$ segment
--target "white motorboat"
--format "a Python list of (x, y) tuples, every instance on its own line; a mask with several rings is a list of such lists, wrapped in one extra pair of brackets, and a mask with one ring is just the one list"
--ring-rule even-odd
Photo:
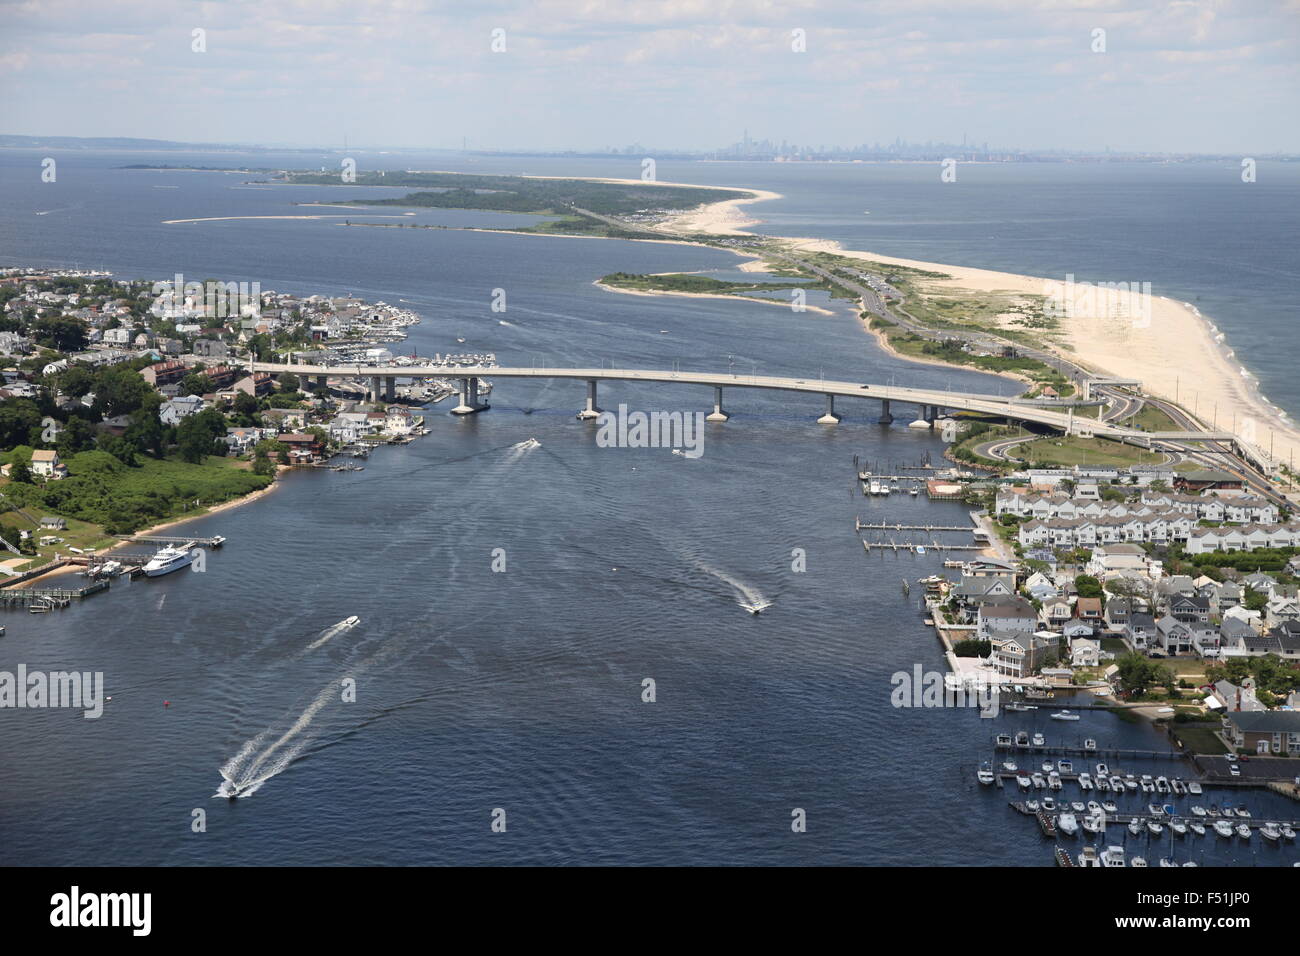
[(1163, 815), (1164, 811), (1158, 804), (1148, 804), (1148, 813), (1154, 817), (1159, 817)]
[(1252, 814), (1248, 808), (1243, 805), (1239, 805), (1236, 812), (1238, 817), (1246, 818), (1250, 818)]
[(1214, 822), (1213, 827), (1216, 833), (1220, 836), (1226, 838), (1231, 838), (1233, 834), (1233, 825), (1226, 820), (1220, 819)]
[(1126, 787), (1131, 791), (1137, 789), (1137, 782), (1131, 778), (1126, 779), (1122, 779), (1117, 775), (1112, 775), (1110, 782), (1112, 790), (1119, 792), (1123, 792)]
[(1103, 815), (1095, 815), (1089, 814), (1084, 817), (1082, 823), (1083, 830), (1087, 833), (1095, 835), (1104, 832), (1105, 820)]
[(1055, 800), (1051, 795), (1045, 795), (1041, 803), (1041, 806), (1043, 810), (1049, 813), (1056, 810), (1057, 808)]
[(1016, 763), (1013, 761), (1004, 761), (1002, 764), (1003, 770), (1009, 773), (1016, 773), (1018, 769)]
[(1073, 773), (1073, 766), (1071, 761), (1067, 759), (1062, 759), (1058, 761), (1057, 767), (1060, 773), (1064, 774)]
[(1195, 834), (1199, 836), (1204, 836), (1207, 832), (1204, 823), (1197, 820), (1191, 820), (1188, 824), (1189, 829)]
[(1283, 838), (1288, 841), (1294, 841), (1296, 838), (1296, 831), (1289, 825), (1283, 824), (1280, 829), (1281, 834)]
[(1051, 719), (1065, 721), (1076, 721), (1080, 719), (1080, 716), (1072, 713), (1068, 710), (1062, 710), (1050, 715)]
[(1249, 840), (1251, 836), (1251, 828), (1246, 823), (1241, 823), (1236, 826), (1236, 832), (1239, 837), (1246, 840)]
[(1017, 731), (1014, 742), (1016, 747), (1029, 747), (1030, 739), (1028, 732), (1024, 731)]
[(1101, 854), (1102, 867), (1125, 867), (1125, 852), (1122, 846), (1108, 846)]
[(1142, 829), (1142, 821), (1135, 817), (1129, 821), (1128, 827), (1127, 827), (1130, 833), (1136, 836), (1140, 834)]
[(1131, 774), (1127, 774), (1123, 780), (1124, 786), (1131, 792), (1139, 789), (1139, 784), (1136, 778)]
[(1162, 793), (1171, 793), (1169, 781), (1165, 776), (1160, 776), (1155, 779), (1154, 784), (1157, 792)]
[(1048, 782), (1051, 789), (1055, 791), (1060, 791), (1063, 787), (1063, 783), (1059, 773), (1053, 771), (1048, 776)]
[(1071, 812), (1064, 812), (1059, 815), (1056, 825), (1059, 832), (1068, 836), (1073, 836), (1078, 832), (1079, 828), (1076, 816)]
[(1102, 866), (1096, 847), (1090, 845), (1084, 847), (1078, 858), (1079, 867), (1098, 867)]
[(189, 545), (182, 548), (163, 546), (143, 567), (144, 574), (149, 577), (155, 577), (167, 574), (188, 566), (192, 563), (192, 557)]
[(1082, 772), (1078, 778), (1079, 785), (1083, 791), (1087, 791), (1093, 789), (1093, 782), (1090, 774), (1086, 772)]
[(1140, 856), (1136, 856), (1131, 859), (1129, 864), (1131, 867), (1140, 868), (1146, 868), (1148, 865), (1144, 857)]
[(1161, 857), (1157, 865), (1162, 868), (1175, 868), (1179, 865), (1171, 858)]
[(1203, 793), (1202, 785), (1197, 781), (1190, 781), (1187, 785), (1188, 794), (1199, 795)]
[(1148, 830), (1152, 835), (1157, 836), (1161, 835), (1164, 830), (1164, 826), (1159, 822), (1155, 820), (1149, 820), (1146, 825)]
[(1045, 739), (1043, 733), (1035, 733), (1032, 738), (1033, 746), (1038, 747), (1045, 746)]
[(1097, 815), (1102, 813), (1102, 807), (1095, 801), (1089, 800), (1086, 805), (1088, 812), (1093, 815)]
[(1044, 789), (1047, 784), (1046, 778), (1040, 772), (1034, 772), (1031, 776), (1031, 781), (1036, 789)]
[(1101, 806), (1103, 811), (1109, 814), (1114, 814), (1118, 813), (1118, 806), (1114, 801), (1108, 800), (1103, 800)]
[(1084, 812), (1086, 808), (1084, 803), (1080, 801), (1073, 801), (1070, 805), (1071, 809), (1077, 814), (1080, 814)]
[(1179, 778), (1175, 778), (1170, 781), (1170, 785), (1173, 793), (1179, 795), (1183, 795), (1187, 793), (1187, 785)]
[(1208, 814), (1204, 807), (1198, 805), (1190, 807), (1192, 814), (1197, 817), (1204, 817)]
[(1139, 780), (1139, 784), (1143, 792), (1155, 792), (1155, 785), (1151, 775), (1143, 774)]
[(992, 785), (995, 780), (994, 774), (987, 762), (981, 766), (977, 772), (977, 779), (980, 784), (985, 785)]
[(1179, 819), (1171, 819), (1169, 823), (1170, 829), (1176, 834), (1181, 836), (1186, 834), (1188, 830), (1188, 824)]
[(1269, 821), (1265, 823), (1260, 829), (1261, 836), (1270, 841), (1275, 842), (1279, 841), (1283, 835), (1277, 823)]
[(1008, 734), (999, 734), (996, 738), (996, 746), (1000, 748), (1007, 748), (1012, 746), (1013, 740), (1012, 736)]
[(1032, 784), (1031, 778), (1027, 775), (1023, 773), (1018, 773), (1016, 779), (1018, 785), (1023, 789), (1029, 789)]
[(1083, 747), (1085, 751), (1095, 751), (1097, 748), (1097, 743), (1095, 739), (1091, 738), (1085, 739)]
[(1052, 761), (1048, 760), (1043, 762), (1042, 767), (1042, 772), (1046, 774), (1054, 771), (1054, 766)]
[(1109, 777), (1110, 773), (1107, 764), (1103, 763), (1098, 763), (1095, 768), (1097, 775), (1101, 777)]
[(1095, 781), (1095, 786), (1098, 791), (1108, 791), (1111, 789), (1110, 784), (1106, 777), (1098, 776)]
[(345, 619), (342, 623), (344, 626), (351, 627), (355, 626), (360, 623), (360, 617), (353, 615)]

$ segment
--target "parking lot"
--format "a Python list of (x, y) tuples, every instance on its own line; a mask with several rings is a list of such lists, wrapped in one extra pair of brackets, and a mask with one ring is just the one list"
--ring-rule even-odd
[(1227, 756), (1198, 756), (1195, 761), (1207, 778), (1223, 780), (1280, 780), (1291, 781), (1300, 775), (1300, 759), (1251, 755), (1244, 762), (1238, 758), (1237, 766), (1240, 770), (1240, 776), (1233, 777), (1228, 768), (1230, 761)]

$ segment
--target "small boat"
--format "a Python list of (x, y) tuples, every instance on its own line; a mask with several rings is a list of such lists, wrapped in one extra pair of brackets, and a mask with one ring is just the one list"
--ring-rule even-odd
[(1019, 747), (1025, 747), (1029, 746), (1030, 739), (1028, 733), (1024, 731), (1018, 731), (1015, 736), (1015, 745)]
[(1058, 866), (1065, 868), (1071, 868), (1076, 865), (1069, 854), (1064, 848), (1057, 846), (1054, 851), (1054, 855)]
[(1260, 829), (1261, 835), (1266, 839), (1273, 842), (1279, 841), (1282, 836), (1281, 831), (1277, 823), (1269, 821), (1265, 823)]
[(1280, 829), (1281, 834), (1284, 839), (1288, 841), (1294, 841), (1296, 838), (1296, 832), (1289, 824), (1283, 824)]
[(1211, 804), (1207, 811), (1209, 816), (1217, 818), (1221, 815), (1219, 808), (1215, 805)]
[(1054, 768), (1053, 762), (1049, 760), (1043, 762), (1042, 767), (1042, 771), (1045, 773), (1049, 773), (1053, 772)]
[(1043, 733), (1035, 733), (1033, 736), (1033, 746), (1039, 747), (1045, 746), (1045, 739)]
[(1193, 820), (1188, 823), (1189, 829), (1195, 834), (1199, 836), (1204, 836), (1206, 833), (1206, 829), (1205, 824), (1197, 820)]
[(1081, 867), (1101, 867), (1102, 865), (1096, 847), (1090, 845), (1084, 847), (1082, 851), (1079, 855), (1079, 861), (1078, 865)]
[(1130, 833), (1135, 836), (1140, 835), (1142, 828), (1142, 823), (1140, 819), (1134, 817), (1129, 823), (1127, 827)]
[(1096, 739), (1088, 738), (1084, 740), (1083, 749), (1086, 751), (1095, 751), (1097, 748), (1097, 744)]
[(1057, 807), (1055, 800), (1051, 795), (1045, 795), (1041, 803), (1042, 810), (1049, 812), (1054, 811), (1058, 808)]
[(1032, 784), (1031, 778), (1023, 773), (1019, 773), (1016, 777), (1017, 784), (1023, 789), (1029, 789)]
[[(1123, 847), (1119, 846), (1109, 846), (1101, 853), (1102, 866), (1107, 867), (1125, 867), (1125, 853)], [(1141, 858), (1135, 858), (1134, 865), (1136, 865), (1136, 860)]]
[(1096, 772), (1099, 777), (1109, 777), (1110, 773), (1107, 764), (1103, 763), (1098, 763), (1096, 766)]
[(1195, 816), (1200, 817), (1204, 817), (1208, 814), (1204, 807), (1197, 805), (1191, 807), (1191, 813)]
[(1002, 764), (1003, 770), (1010, 773), (1016, 773), (1018, 768), (1014, 761), (1004, 761)]
[(1156, 817), (1161, 817), (1164, 813), (1163, 809), (1158, 805), (1154, 804), (1148, 804), (1148, 811), (1151, 816)]
[(1171, 819), (1169, 823), (1170, 829), (1176, 834), (1181, 836), (1186, 834), (1188, 829), (1188, 824), (1178, 819)]
[(1080, 814), (1084, 812), (1086, 808), (1084, 803), (1080, 801), (1073, 801), (1070, 805), (1071, 809), (1076, 813)]
[(1146, 825), (1148, 830), (1152, 835), (1157, 836), (1163, 834), (1164, 826), (1156, 820), (1149, 820)]
[(1221, 819), (1214, 822), (1213, 827), (1216, 833), (1220, 836), (1226, 838), (1231, 838), (1233, 834), (1233, 827), (1231, 823)]
[(917, 545), (915, 551), (916, 554), (920, 555), (924, 555), (926, 552), (925, 546), (921, 545)]
[(1104, 777), (1098, 776), (1095, 781), (1095, 786), (1098, 791), (1108, 791), (1111, 789), (1109, 781)]
[(1171, 804), (1165, 804), (1163, 807), (1163, 811), (1166, 816), (1171, 817), (1175, 816), (1176, 812), (1175, 807)]
[(1200, 864), (1190, 860), (1183, 863), (1182, 867), (1186, 868), (1191, 867), (1196, 867)]
[(1172, 858), (1167, 858), (1161, 857), (1158, 863), (1158, 866), (1164, 868), (1175, 868), (1179, 866)]
[(355, 626), (360, 623), (360, 617), (353, 615), (345, 619), (342, 623), (344, 626), (351, 627)]
[(1063, 783), (1059, 773), (1053, 770), (1048, 776), (1048, 782), (1051, 789), (1055, 791), (1060, 791), (1063, 787)]
[(1140, 856), (1136, 856), (1131, 859), (1129, 864), (1131, 867), (1140, 868), (1146, 868), (1148, 865), (1144, 857)]
[(1187, 785), (1188, 793), (1195, 795), (1200, 795), (1203, 791), (1201, 784), (1197, 781), (1190, 781)]
[(994, 783), (995, 777), (990, 765), (987, 762), (981, 766), (977, 772), (977, 779), (980, 784), (985, 785), (990, 785)]
[(1031, 812), (1037, 812), (1040, 808), (1037, 800), (1032, 799), (1025, 802), (1025, 808)]
[(1103, 811), (1109, 814), (1114, 814), (1118, 813), (1118, 806), (1114, 801), (1108, 800), (1103, 800), (1101, 806)]
[(1082, 827), (1086, 833), (1095, 835), (1104, 832), (1105, 822), (1104, 817), (1100, 815), (1088, 815), (1083, 818)]
[(1057, 820), (1057, 827), (1059, 832), (1068, 836), (1074, 836), (1079, 830), (1077, 819), (1073, 813), (1069, 812), (1065, 812), (1060, 814)]
[(1097, 815), (1102, 813), (1102, 807), (1095, 801), (1088, 801), (1086, 805), (1088, 812), (1093, 815)]
[(995, 741), (997, 747), (1002, 748), (1007, 748), (1012, 746), (1013, 740), (1012, 736), (1007, 734), (998, 734)]
[(1013, 701), (1005, 705), (1004, 709), (1008, 711), (1017, 712), (1024, 712), (1038, 709), (1037, 707), (1032, 705), (1028, 705), (1018, 701)]
[(1123, 780), (1117, 775), (1113, 775), (1110, 779), (1110, 783), (1113, 791), (1122, 792), (1127, 787), (1129, 791), (1137, 790), (1137, 782), (1131, 776)]
[(1223, 817), (1228, 818), (1234, 817), (1236, 813), (1230, 805), (1224, 804), (1221, 809), (1222, 815)]
[(1042, 789), (1046, 788), (1047, 784), (1046, 778), (1040, 772), (1036, 772), (1031, 775), (1031, 781), (1036, 789)]
[(1077, 779), (1082, 790), (1087, 791), (1093, 789), (1093, 782), (1090, 774), (1086, 772), (1082, 772)]
[(1173, 793), (1179, 795), (1187, 794), (1187, 788), (1185, 783), (1179, 778), (1175, 778), (1169, 782)]
[(1139, 781), (1142, 791), (1148, 793), (1155, 792), (1155, 785), (1151, 776), (1145, 774), (1141, 776)]
[(1071, 761), (1067, 759), (1062, 759), (1058, 761), (1058, 770), (1063, 774), (1073, 773), (1073, 766)]
[(1154, 784), (1157, 792), (1163, 793), (1167, 793), (1171, 792), (1170, 784), (1167, 778), (1163, 776), (1160, 776), (1155, 779)]
[(1246, 823), (1241, 823), (1236, 826), (1236, 832), (1239, 837), (1246, 840), (1249, 840), (1251, 836), (1251, 829)]
[(1080, 715), (1074, 714), (1067, 710), (1062, 710), (1050, 715), (1051, 719), (1065, 721), (1076, 721), (1080, 719)]
[(1251, 818), (1251, 812), (1245, 805), (1239, 805), (1236, 812), (1238, 817), (1247, 818)]

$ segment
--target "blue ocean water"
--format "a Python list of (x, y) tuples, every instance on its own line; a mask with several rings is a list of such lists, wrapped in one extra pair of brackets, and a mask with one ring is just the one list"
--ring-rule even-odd
[[(497, 383), (490, 412), (461, 420), (429, 407), (430, 435), (409, 446), (380, 449), (357, 474), (293, 472), (266, 498), (186, 526), (230, 539), (200, 573), (123, 584), (60, 613), (8, 616), (0, 668), (103, 670), (112, 700), (99, 721), (64, 711), (0, 711), (0, 862), (15, 864), (682, 863), (1051, 864), (1050, 845), (973, 777), (996, 731), (1039, 725), (1053, 741), (1094, 736), (1122, 747), (1165, 747), (1156, 731), (1093, 713), (1063, 732), (1041, 712), (982, 721), (974, 712), (891, 708), (892, 673), (943, 667), (939, 646), (900, 582), (941, 571), (939, 556), (864, 555), (852, 519), (953, 524), (966, 520), (961, 506), (912, 498), (872, 503), (854, 491), (852, 457), (913, 464), (942, 446), (930, 433), (874, 424), (875, 406), (841, 402), (842, 426), (818, 426), (816, 399), (727, 391), (731, 422), (707, 428), (702, 458), (596, 446), (593, 426), (575, 421), (582, 386), (558, 381)], [(502, 364), (709, 368), (995, 391), (1008, 385), (991, 376), (901, 362), (880, 352), (845, 306), (821, 300), (831, 317), (742, 302), (620, 296), (591, 285), (607, 272), (733, 271), (741, 260), (722, 251), (667, 245), (450, 231), (343, 227), (344, 219), (246, 219), (164, 225), (165, 220), (331, 213), (291, 204), (343, 196), (339, 190), (250, 185), (246, 174), (115, 169), (134, 162), (333, 167), (338, 157), (60, 153), (57, 184), (39, 182), (39, 154), (0, 152), (0, 263), (105, 267), (124, 277), (217, 277), (292, 292), (350, 293), (407, 305), (425, 317), (407, 343), (416, 351), (494, 350)], [(1126, 264), (1129, 277), (1173, 258), (1155, 254), (1107, 260), (1100, 226), (1078, 245), (1079, 268), (1026, 240), (1021, 261), (989, 240), (979, 207), (941, 212), (914, 168), (730, 166), (660, 163), (659, 178), (771, 188), (787, 197), (761, 207), (772, 231), (826, 236), (885, 253), (1046, 274)], [(400, 166), (576, 175), (637, 175), (617, 162), (438, 156)], [(711, 390), (679, 386), (601, 388), (602, 406), (708, 410)], [(1289, 863), (1296, 850), (1189, 838), (1174, 854), (1202, 862)], [(1049, 230), (1051, 179), (1028, 191), (1009, 180), (987, 186), (1024, 229)], [(1227, 303), (1282, 301), (1285, 262), (1273, 286), (1230, 271), (1226, 290), (1189, 265)], [(1141, 172), (1065, 169), (1085, 204)], [(514, 226), (522, 217), (422, 210), (407, 222)], [(262, 781), (247, 800), (213, 799), (223, 769)], [(1201, 181), (1146, 214), (1181, 215)], [(1232, 313), (1202, 306), (1248, 354)], [(1287, 811), (1280, 797), (1258, 797), (1257, 815)], [(774, 606), (757, 618), (739, 606), (757, 595)], [(507, 289), (508, 312), (490, 311), (492, 289)], [(807, 811), (807, 833), (791, 832), (794, 809)], [(506, 811), (506, 833), (491, 832), (493, 809)], [(940, 247), (953, 230), (966, 233), (962, 249)], [(1206, 227), (1229, 237), (1240, 227), (1220, 220)], [(656, 702), (642, 702), (644, 679), (655, 680)], [(192, 830), (195, 809), (206, 811), (206, 833)], [(507, 558), (504, 572), (491, 571), (495, 548)], [(357, 628), (331, 628), (353, 614)]]

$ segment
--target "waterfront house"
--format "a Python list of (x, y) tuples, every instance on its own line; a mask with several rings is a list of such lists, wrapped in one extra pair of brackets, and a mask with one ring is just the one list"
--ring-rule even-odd
[(1167, 656), (1190, 655), (1193, 651), (1192, 631), (1190, 626), (1179, 621), (1171, 615), (1167, 614), (1156, 622), (1155, 646)]
[(1135, 651), (1147, 651), (1155, 637), (1156, 627), (1155, 619), (1151, 614), (1133, 612), (1129, 617), (1128, 621), (1122, 630), (1124, 638)]
[(1007, 676), (1024, 678), (1032, 675), (1046, 662), (1055, 658), (1059, 640), (1058, 635), (1047, 632), (993, 630), (989, 635), (992, 648), (989, 663), (997, 673)]
[(1001, 602), (981, 604), (976, 614), (977, 638), (988, 640), (993, 631), (1031, 634), (1037, 625), (1037, 613), (1032, 604), (1022, 598), (1014, 597)]
[(1070, 639), (1070, 659), (1072, 667), (1095, 667), (1099, 665), (1100, 661), (1101, 646), (1099, 641), (1083, 637)]
[(1300, 754), (1300, 711), (1282, 710), (1228, 712), (1223, 715), (1224, 736), (1235, 750), (1246, 753), (1288, 755)]
[(67, 467), (60, 461), (57, 451), (50, 449), (35, 449), (32, 454), (30, 466), (30, 472), (34, 475), (54, 479), (65, 477), (67, 473)]
[(1226, 680), (1221, 680), (1214, 683), (1211, 688), (1211, 695), (1221, 706), (1225, 712), (1261, 711), (1268, 709), (1257, 699), (1252, 681), (1247, 680), (1242, 687)]

